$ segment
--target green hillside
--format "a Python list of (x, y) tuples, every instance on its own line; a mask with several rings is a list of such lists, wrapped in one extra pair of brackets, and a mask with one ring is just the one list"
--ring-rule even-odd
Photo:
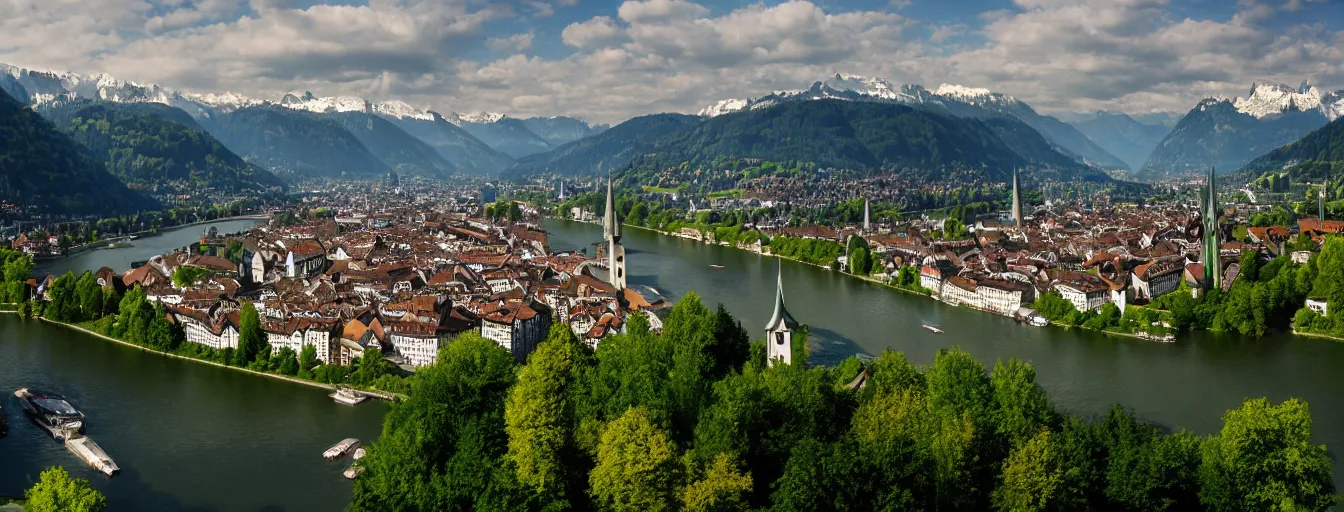
[(0, 91), (0, 181), (0, 197), (20, 205), (33, 206), (47, 213), (110, 215), (158, 208), (158, 203), (131, 190), (110, 174), (78, 144), (62, 133), (48, 121), (7, 94)]
[(283, 182), (268, 171), (246, 162), (205, 131), (186, 113), (174, 107), (155, 103), (85, 103), (54, 108), (47, 112), (47, 116), (74, 140), (87, 147), (94, 156), (102, 159), (108, 171), (127, 183), (142, 187), (173, 185), (185, 190), (202, 186), (229, 192), (260, 191), (283, 186)]

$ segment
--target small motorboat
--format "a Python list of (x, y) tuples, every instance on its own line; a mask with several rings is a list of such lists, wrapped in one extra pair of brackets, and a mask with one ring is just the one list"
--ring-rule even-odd
[(945, 332), (936, 327), (926, 324), (922, 324), (922, 327), (932, 332), (937, 333), (942, 333)]
[(365, 447), (360, 447), (355, 449), (352, 455), (352, 460), (357, 461), (361, 460), (365, 457), (367, 453)]
[(326, 450), (322, 454), (325, 459), (329, 461), (335, 460), (344, 457), (360, 445), (360, 441), (355, 438), (347, 438), (337, 443)]
[(711, 264), (710, 267), (716, 269), (721, 269), (726, 268), (722, 265), (718, 264)]

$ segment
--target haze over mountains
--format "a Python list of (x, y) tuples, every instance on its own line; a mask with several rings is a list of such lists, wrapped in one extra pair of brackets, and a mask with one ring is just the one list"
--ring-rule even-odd
[(180, 92), (154, 84), (139, 84), (100, 74), (85, 76), (72, 73), (31, 70), (0, 64), (0, 88), (23, 103), (38, 106), (66, 103), (78, 100), (113, 103), (158, 103), (179, 109), (247, 161), (289, 178), (310, 176), (373, 175), (395, 170), (413, 175), (438, 176), (457, 171), (486, 174), (498, 173), (513, 164), (515, 158), (544, 151), (602, 131), (606, 126), (593, 127), (580, 120), (566, 117), (519, 119), (488, 113), (444, 115), (398, 101), (374, 102), (354, 97), (316, 97), (310, 92), (288, 94), (274, 102), (231, 93), (196, 94)]
[[(1064, 116), (1070, 121), (1043, 114), (1011, 95), (945, 83), (931, 90), (916, 84), (897, 85), (881, 78), (837, 74), (803, 89), (716, 101), (697, 114), (656, 114), (637, 117), (611, 128), (564, 116), (520, 119), (494, 112), (440, 113), (396, 100), (374, 101), (352, 96), (320, 97), (306, 91), (287, 94), (274, 102), (226, 92), (204, 94), (184, 93), (154, 84), (138, 84), (106, 75), (37, 71), (0, 64), (0, 90), (48, 117), (63, 131), (96, 129), (73, 136), (125, 182), (147, 184), (159, 176), (226, 190), (264, 190), (282, 186), (281, 179), (380, 175), (390, 172), (434, 178), (459, 173), (518, 176), (541, 172), (583, 175), (607, 173), (629, 165), (717, 165), (732, 159), (792, 160), (830, 167), (900, 168), (937, 173), (939, 169), (978, 166), (995, 178), (1014, 166), (1036, 167), (1075, 177), (1097, 178), (1101, 171), (1117, 171), (1142, 180), (1197, 173), (1211, 165), (1230, 173), (1258, 157), (1294, 141), (1344, 114), (1344, 90), (1326, 93), (1304, 82), (1299, 88), (1273, 83), (1255, 84), (1246, 98), (1207, 98), (1183, 117), (1159, 112), (1135, 116), (1114, 112)], [(173, 145), (148, 150), (138, 144), (149, 131), (172, 134)], [(131, 165), (116, 158), (128, 150), (154, 165)]]

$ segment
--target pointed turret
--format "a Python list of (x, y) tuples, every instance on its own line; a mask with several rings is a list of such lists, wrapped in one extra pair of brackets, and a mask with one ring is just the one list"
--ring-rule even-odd
[(1203, 211), (1201, 212), (1203, 223), (1205, 279), (1210, 289), (1220, 287), (1222, 275), (1220, 252), (1221, 251), (1220, 232), (1218, 225), (1219, 212), (1220, 208), (1217, 200), (1215, 167), (1211, 167), (1207, 179), (1206, 195), (1203, 199)]
[(775, 298), (774, 310), (771, 318), (766, 325), (767, 363), (772, 366), (777, 363), (791, 364), (793, 355), (792, 334), (798, 328), (798, 324), (787, 310), (784, 303), (782, 281), (782, 260), (777, 275), (777, 286)]
[(1018, 170), (1014, 167), (1012, 177), (1012, 211), (1011, 213), (1014, 224), (1017, 228), (1022, 228), (1022, 207), (1019, 186)]
[(608, 187), (604, 220), (604, 235), (608, 238), (619, 242), (621, 235), (621, 227), (615, 207), (613, 181), (609, 176), (608, 181)]

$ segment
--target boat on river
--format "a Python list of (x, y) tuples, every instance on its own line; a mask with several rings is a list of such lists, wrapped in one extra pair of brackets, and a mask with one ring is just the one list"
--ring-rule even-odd
[(40, 426), (49, 432), (56, 440), (61, 441), (74, 437), (83, 432), (85, 415), (76, 409), (63, 397), (58, 394), (22, 388), (14, 393), (27, 413)]
[(357, 461), (361, 460), (365, 457), (367, 453), (365, 447), (360, 447), (355, 449), (352, 455), (352, 460)]
[(716, 269), (721, 269), (726, 268), (722, 265), (716, 264), (710, 264), (710, 267)]
[(344, 457), (360, 445), (360, 441), (355, 438), (347, 438), (337, 443), (326, 450), (322, 454), (325, 459), (329, 461), (335, 460)]
[(108, 456), (104, 450), (89, 438), (83, 436), (67, 440), (65, 444), (67, 449), (83, 460), (90, 466), (110, 477), (119, 473), (120, 467)]
[(353, 406), (358, 404), (367, 399), (367, 396), (347, 388), (342, 388), (328, 395), (335, 401), (340, 404)]
[(944, 331), (936, 327), (926, 324), (922, 324), (922, 327), (932, 332), (942, 334)]

